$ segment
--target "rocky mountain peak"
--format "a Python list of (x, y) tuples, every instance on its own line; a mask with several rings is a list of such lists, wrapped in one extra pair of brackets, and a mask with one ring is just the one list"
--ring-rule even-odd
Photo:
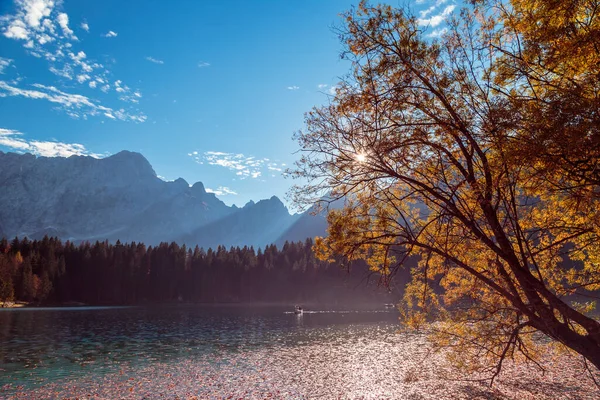
[(146, 158), (139, 153), (124, 150), (118, 153), (97, 161), (104, 163), (114, 169), (121, 171), (126, 174), (136, 176), (142, 178), (156, 177), (156, 173)]
[(166, 241), (175, 241), (181, 244), (205, 246), (230, 245), (263, 247), (278, 240), (298, 219), (298, 215), (291, 215), (277, 196), (257, 202), (250, 201), (242, 208), (227, 206), (212, 193), (207, 193), (203, 183), (197, 182), (191, 187), (182, 177), (169, 183), (159, 179), (146, 158), (139, 153), (123, 151), (100, 160), (89, 156), (53, 157), (37, 157), (30, 154), (0, 153), (0, 236), (12, 237), (17, 236), (38, 239), (47, 234), (74, 241), (117, 240), (142, 242), (153, 245)]

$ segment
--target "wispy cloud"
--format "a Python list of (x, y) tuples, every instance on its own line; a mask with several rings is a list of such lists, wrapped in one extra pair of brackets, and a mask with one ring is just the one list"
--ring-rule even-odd
[(197, 65), (200, 69), (201, 68), (209, 67), (211, 64), (207, 62), (200, 61)]
[(68, 157), (74, 155), (84, 155), (96, 158), (101, 158), (106, 155), (98, 154), (88, 151), (83, 145), (76, 143), (66, 143), (55, 141), (45, 141), (29, 140), (25, 138), (23, 133), (16, 130), (0, 128), (0, 146), (6, 147), (14, 151), (21, 152), (28, 152), (39, 156), (52, 157)]
[(59, 13), (57, 17), (57, 21), (62, 30), (65, 37), (75, 40), (79, 40), (78, 39), (74, 34), (73, 30), (70, 29), (68, 25), (69, 21), (68, 15), (65, 13)]
[[(45, 59), (48, 63), (48, 70), (54, 74), (73, 83), (83, 85), (87, 88), (99, 87), (103, 92), (110, 93), (111, 87), (108, 81), (113, 75), (106, 66), (88, 57), (85, 51), (79, 49), (75, 50), (81, 43), (69, 25), (70, 21), (69, 17), (63, 9), (63, 2), (59, 0), (16, 0), (14, 13), (0, 16), (0, 34), (9, 39), (21, 42), (27, 54), (37, 58)], [(123, 101), (135, 103), (138, 101), (133, 89), (129, 89), (125, 84), (120, 86), (126, 93), (118, 92), (118, 98)], [(84, 21), (80, 25), (83, 30), (89, 31), (89, 25)], [(90, 85), (90, 81), (95, 81), (98, 85)], [(110, 36), (117, 35), (112, 30)], [(54, 85), (61, 85), (60, 81)]]
[(288, 86), (287, 89), (290, 90), (297, 90), (301, 88), (298, 86)]
[(281, 172), (284, 170), (276, 163), (268, 163), (267, 165), (267, 169), (271, 171), (276, 171)]
[(442, 36), (448, 32), (448, 29), (444, 27), (445, 28), (437, 29), (434, 30), (426, 36), (429, 36), (427, 37), (438, 38)]
[(437, 6), (433, 5), (428, 8), (424, 10), (419, 11), (419, 14), (421, 19), (425, 18), (432, 12), (437, 8), (435, 7)]
[(220, 186), (216, 189), (206, 188), (206, 192), (211, 193), (213, 193), (218, 196), (233, 195), (237, 195), (238, 193), (231, 189), (225, 186)]
[(111, 119), (118, 119), (124, 121), (144, 122), (147, 117), (142, 113), (131, 113), (123, 109), (116, 110), (99, 104), (93, 100), (83, 95), (66, 93), (53, 86), (47, 86), (40, 84), (31, 84), (36, 89), (26, 89), (15, 87), (4, 81), (0, 81), (0, 97), (15, 96), (20, 96), (32, 99), (41, 99), (46, 100), (57, 105), (59, 109), (64, 111), (70, 116), (74, 118), (82, 118), (86, 119), (89, 116), (104, 116)]
[(145, 58), (148, 62), (149, 61), (156, 64), (164, 64), (164, 61), (159, 59), (156, 59), (150, 56), (148, 56)]
[(80, 83), (82, 83), (90, 79), (90, 76), (86, 74), (82, 74), (77, 76), (77, 81)]
[(107, 33), (102, 35), (104, 37), (109, 38), (113, 38), (118, 36), (118, 33), (115, 32), (111, 30), (110, 29)]
[(454, 5), (448, 5), (441, 13), (433, 16), (429, 18), (424, 18), (434, 10), (432, 8), (425, 10), (425, 14), (420, 17), (417, 21), (419, 25), (424, 25), (432, 27), (436, 27), (445, 21), (447, 17), (451, 15), (456, 6)]
[(201, 153), (195, 151), (188, 154), (195, 162), (202, 165), (206, 164), (225, 168), (233, 172), (238, 179), (243, 180), (249, 178), (257, 179), (267, 172), (281, 172), (285, 164), (273, 161), (268, 158), (258, 158), (254, 156), (248, 156), (241, 153), (232, 153), (216, 151), (209, 151)]
[(4, 70), (11, 64), (13, 60), (1, 57), (0, 58), (0, 74), (4, 74)]
[(319, 89), (324, 89), (328, 87), (328, 84), (318, 84), (317, 87)]

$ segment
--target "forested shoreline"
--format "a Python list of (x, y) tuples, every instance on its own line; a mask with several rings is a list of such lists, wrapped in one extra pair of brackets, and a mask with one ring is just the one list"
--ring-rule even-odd
[(285, 243), (280, 250), (274, 244), (257, 250), (251, 247), (219, 247), (215, 249), (190, 248), (173, 243), (162, 243), (156, 247), (134, 242), (123, 244), (118, 241), (114, 244), (104, 241), (76, 243), (51, 237), (45, 237), (41, 240), (30, 241), (26, 238), (0, 241), (0, 302), (23, 302), (34, 305), (63, 305), (76, 304), (99, 305), (122, 305), (181, 302), (218, 303), (282, 302), (291, 303), (303, 302), (337, 304), (386, 301), (394, 297), (388, 289), (378, 284), (377, 278), (371, 278), (366, 263), (354, 263), (349, 271), (337, 265), (317, 260), (312, 251), (312, 239), (295, 243)]

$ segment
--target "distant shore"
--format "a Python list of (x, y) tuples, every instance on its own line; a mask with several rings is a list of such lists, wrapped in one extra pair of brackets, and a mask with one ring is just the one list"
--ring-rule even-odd
[(0, 301), (0, 308), (18, 308), (29, 307), (30, 305), (30, 303), (24, 302), (18, 301), (20, 302), (3, 301)]
[(89, 307), (90, 305), (84, 303), (78, 302), (72, 302), (55, 304), (51, 303), (47, 304), (43, 303), (38, 303), (18, 301), (16, 302), (8, 301), (0, 302), (0, 309), (5, 308), (27, 308), (50, 307)]
[(243, 306), (246, 307), (288, 307), (292, 310), (295, 305), (300, 305), (306, 310), (350, 310), (354, 311), (380, 309), (394, 310), (395, 308), (386, 307), (386, 303), (347, 304), (331, 303), (301, 302), (294, 303), (290, 302), (227, 302), (217, 303), (195, 302), (145, 302), (129, 304), (91, 304), (80, 302), (54, 303), (12, 302), (0, 302), (0, 309), (5, 308), (49, 308), (96, 307), (143, 307), (196, 306), (235, 307)]

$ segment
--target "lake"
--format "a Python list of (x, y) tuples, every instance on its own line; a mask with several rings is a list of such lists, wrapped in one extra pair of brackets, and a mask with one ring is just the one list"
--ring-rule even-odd
[(153, 363), (175, 363), (203, 358), (212, 354), (237, 353), (254, 349), (291, 346), (313, 342), (325, 343), (342, 337), (367, 335), (378, 330), (393, 332), (397, 324), (397, 311), (382, 308), (359, 310), (306, 310), (303, 315), (294, 315), (291, 307), (219, 306), (186, 305), (181, 306), (105, 308), (99, 307), (8, 309), (0, 311), (0, 384), (7, 392), (13, 388), (28, 389), (52, 382), (71, 381), (79, 377), (100, 376), (124, 368), (143, 368)]
[(294, 315), (291, 307), (177, 305), (157, 307), (26, 309), (0, 310), (0, 398), (19, 399), (94, 398), (165, 399), (262, 399), (266, 398), (289, 399), (347, 399), (448, 399), (465, 398), (522, 399), (526, 398), (543, 399), (568, 398), (597, 399), (600, 392), (585, 377), (576, 359), (566, 359), (543, 374), (529, 366), (507, 364), (506, 369), (491, 389), (486, 383), (462, 379), (421, 334), (399, 333), (398, 311), (378, 306), (361, 310), (330, 310), (318, 307), (307, 309), (303, 315)]

